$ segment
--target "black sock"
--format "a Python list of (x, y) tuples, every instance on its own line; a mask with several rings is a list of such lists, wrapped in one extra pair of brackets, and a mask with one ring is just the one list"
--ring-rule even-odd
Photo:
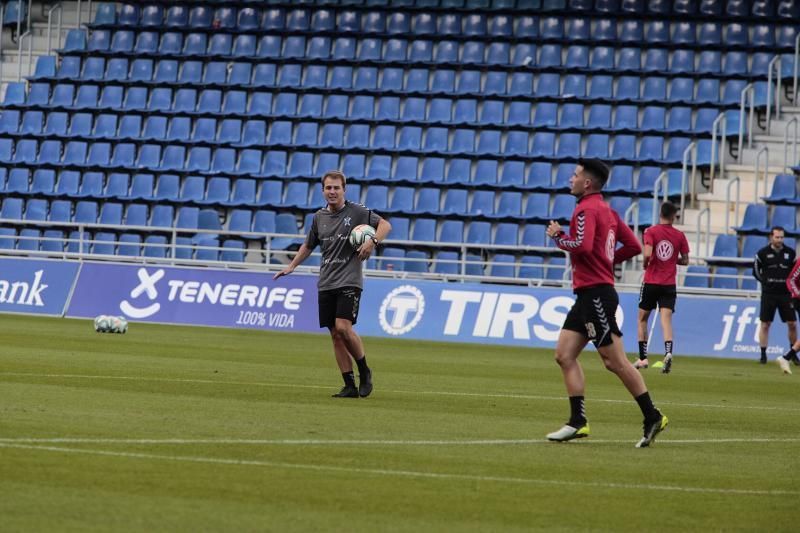
[(767, 348), (765, 347), (760, 347), (761, 357), (762, 359), (766, 359), (767, 356), (766, 355)]
[(345, 386), (350, 386), (355, 387), (355, 383), (354, 374), (351, 370), (350, 372), (346, 372), (342, 373), (343, 381), (344, 379)]
[(358, 368), (359, 374), (361, 377), (369, 372), (369, 368), (367, 365), (366, 357), (365, 355), (360, 359), (356, 359), (356, 363)]
[(673, 341), (669, 340), (671, 341), (666, 341), (664, 342), (665, 350), (665, 354), (672, 354), (673, 350)]
[(638, 342), (639, 352), (639, 360), (643, 360), (647, 358), (647, 341), (640, 341)]
[(635, 399), (641, 410), (644, 416), (645, 420), (652, 420), (657, 419), (660, 415), (659, 411), (655, 407), (650, 397), (649, 392), (645, 392), (639, 396), (635, 398)]
[(795, 357), (797, 353), (794, 349), (790, 347), (789, 351), (783, 356), (786, 360), (790, 361)]
[(586, 424), (587, 421), (585, 413), (584, 400), (584, 396), (569, 396), (571, 414), (568, 424), (573, 427), (578, 428)]

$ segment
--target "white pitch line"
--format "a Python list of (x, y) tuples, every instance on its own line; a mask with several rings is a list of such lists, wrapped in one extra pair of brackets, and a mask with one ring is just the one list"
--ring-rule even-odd
[[(183, 445), (206, 444), (237, 445), (342, 446), (384, 445), (389, 446), (476, 446), (546, 444), (551, 446), (557, 445), (544, 439), (482, 439), (460, 440), (407, 440), (355, 439), (232, 439), (228, 438), (216, 439), (192, 439), (170, 438), (157, 439), (149, 438), (142, 439), (126, 438), (92, 438), (76, 437), (35, 438), (31, 437), (7, 438), (0, 437), (0, 443), (55, 444), (122, 444), (145, 445)], [(799, 443), (800, 438), (730, 438), (708, 439), (662, 439), (658, 440), (659, 445), (680, 444), (766, 443)], [(607, 444), (624, 444), (632, 442), (636, 439), (591, 439), (570, 445)]]
[(295, 463), (289, 463), (257, 460), (229, 459), (195, 456), (175, 456), (130, 452), (118, 452), (103, 450), (92, 450), (63, 447), (0, 443), (0, 448), (28, 449), (64, 453), (84, 454), (125, 458), (167, 460), (167, 461), (244, 466), (258, 466), (275, 468), (383, 476), (426, 479), (495, 482), (503, 484), (520, 484), (552, 486), (590, 487), (607, 489), (660, 491), (690, 493), (703, 493), (732, 495), (783, 496), (797, 496), (796, 492), (781, 490), (772, 490), (738, 489), (619, 483), (574, 481), (516, 477), (488, 476), (469, 474), (443, 473), (401, 470), (378, 469)]
[[(315, 385), (293, 384), (270, 382), (223, 381), (199, 379), (168, 378), (137, 376), (82, 375), (78, 374), (40, 374), (34, 373), (0, 372), (0, 376), (7, 376), (84, 379), (182, 383), (271, 387), (298, 388), (332, 390), (331, 386)], [(381, 392), (396, 394), (494, 398), (538, 400), (547, 401), (563, 401), (567, 398), (560, 396), (550, 396), (503, 393), (474, 393), (451, 391), (426, 391), (392, 390), (385, 389)], [(685, 403), (681, 402), (659, 401), (659, 405), (670, 405), (674, 406), (707, 409), (731, 409), (790, 412), (800, 412), (800, 408), (794, 408), (782, 406), (763, 406)], [(590, 402), (596, 402), (620, 404), (629, 404), (632, 400), (592, 398)]]

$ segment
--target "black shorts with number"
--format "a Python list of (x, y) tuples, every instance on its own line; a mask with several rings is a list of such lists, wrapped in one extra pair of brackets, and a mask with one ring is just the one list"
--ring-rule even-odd
[(763, 322), (773, 322), (776, 309), (778, 310), (782, 322), (796, 321), (792, 299), (790, 294), (778, 294), (762, 293), (759, 319)]
[(617, 325), (615, 316), (619, 301), (618, 294), (612, 285), (601, 285), (576, 291), (576, 301), (564, 320), (563, 329), (575, 331), (588, 337), (596, 347), (607, 346), (613, 342), (612, 333), (621, 337), (622, 333)]
[(661, 309), (669, 309), (674, 312), (676, 303), (677, 293), (675, 285), (663, 285), (643, 283), (640, 290), (639, 308), (646, 311), (652, 311), (657, 305)]
[(356, 287), (343, 287), (343, 288), (321, 291), (318, 294), (319, 312), (319, 319), (320, 327), (326, 327), (331, 328), (335, 326), (336, 319), (339, 318), (350, 320), (352, 324), (356, 324), (359, 309), (360, 297), (362, 290)]

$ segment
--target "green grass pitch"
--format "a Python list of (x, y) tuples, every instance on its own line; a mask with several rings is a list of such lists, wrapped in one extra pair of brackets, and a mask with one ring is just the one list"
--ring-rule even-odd
[(568, 407), (559, 371), (548, 350), (365, 338), (376, 389), (369, 399), (332, 399), (341, 384), (327, 336), (134, 324), (127, 335), (95, 334), (90, 321), (0, 315), (0, 531), (459, 531), (797, 531), (796, 513), (800, 483), (797, 454), (800, 437), (799, 375), (783, 376), (774, 362), (676, 357), (672, 375), (644, 371), (655, 402), (670, 418), (671, 424), (650, 449), (634, 449), (642, 429), (639, 410), (615, 377), (603, 369), (596, 353), (582, 355), (587, 381), (587, 408), (593, 436), (578, 442), (553, 444), (543, 438), (567, 419)]

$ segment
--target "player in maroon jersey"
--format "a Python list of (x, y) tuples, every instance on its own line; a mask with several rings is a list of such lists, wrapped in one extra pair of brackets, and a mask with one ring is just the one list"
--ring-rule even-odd
[[(644, 434), (635, 447), (648, 447), (668, 423), (668, 419), (654, 406), (642, 377), (630, 363), (625, 354), (620, 331), (615, 316), (619, 300), (614, 284), (613, 265), (641, 253), (641, 245), (631, 230), (608, 205), (602, 198), (601, 191), (608, 178), (609, 169), (603, 162), (594, 159), (580, 160), (570, 180), (570, 193), (578, 199), (570, 225), (573, 235), (565, 234), (557, 222), (551, 221), (546, 231), (558, 248), (569, 252), (573, 269), (573, 285), (576, 301), (566, 317), (557, 342), (555, 358), (561, 369), (569, 397), (571, 414), (568, 422), (560, 429), (546, 436), (551, 441), (565, 441), (589, 436), (589, 427), (584, 408), (585, 379), (578, 357), (590, 339), (594, 343), (607, 369), (617, 375), (637, 402), (644, 416)], [(617, 242), (622, 243), (623, 247), (617, 248)]]
[(677, 296), (676, 285), (677, 265), (687, 265), (689, 260), (689, 248), (685, 233), (672, 227), (679, 208), (669, 202), (661, 204), (659, 224), (649, 227), (644, 234), (644, 278), (640, 292), (638, 322), (638, 336), (639, 358), (633, 365), (638, 369), (648, 367), (647, 350), (647, 325), (652, 310), (658, 307), (663, 334), (665, 350), (662, 373), (670, 373), (673, 354), (673, 337), (672, 320)]
[[(795, 309), (800, 314), (800, 286), (800, 260), (797, 260), (789, 274), (786, 280), (786, 286), (790, 293), (793, 300)], [(800, 352), (800, 340), (796, 340), (790, 347), (787, 353), (777, 358), (776, 361), (784, 374), (793, 374), (789, 365), (790, 360), (796, 365), (800, 365), (800, 358), (798, 358), (798, 352)]]

